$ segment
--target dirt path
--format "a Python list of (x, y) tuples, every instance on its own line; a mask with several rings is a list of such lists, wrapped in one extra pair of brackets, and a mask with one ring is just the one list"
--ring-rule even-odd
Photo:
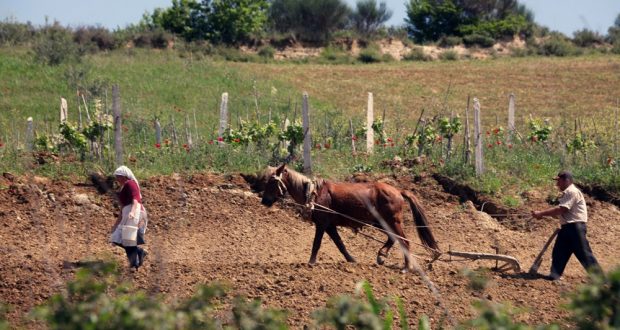
[[(307, 265), (314, 232), (313, 225), (302, 221), (290, 207), (280, 203), (270, 209), (263, 207), (240, 176), (221, 176), (199, 174), (192, 176), (157, 177), (142, 182), (145, 203), (151, 219), (147, 235), (148, 263), (135, 276), (125, 272), (122, 276), (151, 293), (163, 293), (168, 301), (191, 296), (197, 285), (217, 280), (229, 283), (233, 293), (261, 299), (267, 306), (289, 309), (289, 322), (294, 329), (309, 323), (312, 311), (325, 305), (330, 296), (353, 292), (357, 282), (364, 279), (370, 281), (378, 297), (398, 296), (403, 299), (412, 325), (422, 313), (430, 316), (432, 324), (437, 325), (443, 313), (436, 299), (417, 275), (399, 273), (403, 260), (399, 252), (394, 249), (383, 267), (375, 264), (376, 253), (381, 244), (344, 229), (339, 230), (349, 250), (358, 260), (357, 264), (346, 263), (331, 241), (325, 238), (319, 256), (319, 264), (313, 268)], [(0, 299), (14, 307), (9, 315), (12, 324), (25, 324), (22, 318), (30, 309), (63, 288), (64, 283), (72, 278), (77, 261), (113, 258), (125, 266), (124, 252), (107, 244), (108, 231), (114, 220), (110, 197), (98, 194), (91, 186), (30, 178), (19, 182), (0, 181), (2, 186), (12, 188), (0, 190)], [(510, 303), (525, 310), (518, 318), (533, 324), (560, 321), (569, 314), (558, 305), (567, 301), (563, 295), (585, 281), (585, 273), (574, 258), (569, 263), (563, 284), (558, 285), (539, 279), (533, 280), (523, 276), (489, 272), (489, 284), (483, 292), (472, 291), (461, 271), (465, 268), (492, 267), (495, 263), (487, 261), (438, 261), (426, 273), (440, 291), (442, 300), (455, 320), (463, 320), (476, 315), (471, 303), (479, 299)], [(532, 221), (520, 230), (511, 230), (486, 215), (458, 202), (457, 198), (443, 192), (431, 177), (415, 184), (406, 177), (395, 183), (418, 194), (429, 215), (434, 232), (442, 249), (494, 253), (495, 249), (518, 258), (526, 271), (556, 225), (555, 221)], [(620, 256), (619, 225), (620, 213), (615, 206), (589, 200), (590, 213), (589, 236), (594, 251), (605, 270), (616, 266)], [(413, 250), (425, 267), (430, 256), (417, 245)], [(407, 236), (418, 242), (409, 215)], [(381, 234), (366, 229), (364, 233), (385, 240)], [(548, 256), (541, 267), (543, 274), (549, 270)], [(533, 200), (531, 206), (544, 207), (544, 200)]]

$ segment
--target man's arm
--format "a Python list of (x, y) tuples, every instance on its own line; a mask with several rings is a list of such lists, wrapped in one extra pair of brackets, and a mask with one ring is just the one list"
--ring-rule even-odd
[(532, 211), (531, 215), (537, 219), (539, 219), (545, 216), (559, 216), (569, 211), (568, 210), (568, 209), (564, 207), (560, 206), (556, 206), (545, 210), (539, 211)]

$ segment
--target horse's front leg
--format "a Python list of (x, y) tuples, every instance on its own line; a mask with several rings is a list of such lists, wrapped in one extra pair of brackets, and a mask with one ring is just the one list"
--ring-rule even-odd
[(343, 255), (348, 262), (356, 262), (356, 260), (350, 255), (346, 249), (342, 240), (337, 231), (337, 229), (335, 225), (329, 225), (326, 230), (331, 239), (333, 240), (339, 250)]
[(321, 245), (322, 239), (325, 232), (325, 226), (321, 224), (317, 223), (315, 223), (315, 235), (312, 248), (311, 255), (309, 262), (310, 265), (315, 265), (316, 263), (316, 258)]

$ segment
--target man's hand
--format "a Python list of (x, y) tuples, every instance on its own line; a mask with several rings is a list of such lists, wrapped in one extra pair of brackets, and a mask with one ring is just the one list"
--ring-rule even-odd
[(543, 216), (541, 211), (532, 211), (531, 213), (532, 217), (536, 218), (537, 219), (541, 219)]

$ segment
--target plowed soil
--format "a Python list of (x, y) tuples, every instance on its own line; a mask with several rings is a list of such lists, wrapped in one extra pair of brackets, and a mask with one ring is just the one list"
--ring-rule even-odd
[[(375, 263), (376, 253), (382, 244), (346, 229), (339, 229), (345, 244), (358, 263), (346, 263), (329, 238), (325, 236), (316, 267), (307, 265), (314, 232), (313, 224), (302, 221), (292, 204), (280, 202), (270, 209), (262, 206), (259, 198), (240, 175), (195, 174), (152, 178), (141, 181), (145, 204), (150, 216), (146, 249), (150, 252), (145, 266), (135, 273), (124, 270), (121, 277), (152, 294), (161, 294), (170, 301), (190, 296), (198, 285), (218, 280), (230, 284), (233, 295), (239, 294), (263, 300), (264, 305), (289, 310), (288, 322), (294, 329), (310, 323), (312, 311), (324, 306), (331, 296), (354, 293), (356, 282), (368, 279), (378, 297), (398, 296), (403, 299), (412, 325), (423, 314), (428, 314), (433, 325), (438, 325), (446, 308), (453, 323), (476, 316), (472, 302), (482, 299), (510, 304), (521, 309), (518, 319), (531, 324), (558, 322), (563, 325), (570, 325), (566, 318), (570, 314), (560, 306), (569, 300), (565, 295), (586, 281), (587, 275), (574, 257), (571, 261), (560, 284), (510, 271), (503, 273), (487, 271), (488, 283), (484, 290), (474, 290), (463, 273), (464, 269), (490, 269), (496, 265), (493, 261), (450, 260), (446, 255), (429, 266), (430, 256), (420, 245), (413, 245), (413, 252), (428, 277), (437, 288), (440, 296), (433, 295), (418, 273), (401, 273), (402, 254), (394, 248), (385, 264), (380, 266)], [(82, 261), (114, 259), (122, 265), (126, 264), (124, 250), (108, 244), (108, 235), (117, 211), (108, 195), (99, 194), (85, 179), (81, 182), (50, 181), (44, 178), (12, 178), (0, 178), (0, 300), (11, 305), (9, 320), (13, 326), (36, 326), (23, 319), (29, 310), (60, 290), (74, 275), (77, 264)], [(408, 177), (382, 179), (415, 193), (425, 207), (441, 249), (506, 254), (518, 258), (525, 273), (557, 224), (557, 219), (534, 220), (516, 216), (511, 224), (501, 223), (474, 208), (471, 203), (460, 204), (457, 197), (448, 194), (429, 176), (414, 182)], [(620, 258), (619, 210), (612, 205), (588, 199), (590, 215), (588, 235), (595, 254), (605, 270), (614, 269)], [(523, 211), (546, 207), (546, 192), (532, 192)], [(409, 213), (406, 223), (406, 234), (415, 242), (419, 242)], [(384, 240), (384, 234), (365, 228), (362, 233)], [(550, 257), (548, 252), (539, 271), (546, 274), (549, 268)]]

